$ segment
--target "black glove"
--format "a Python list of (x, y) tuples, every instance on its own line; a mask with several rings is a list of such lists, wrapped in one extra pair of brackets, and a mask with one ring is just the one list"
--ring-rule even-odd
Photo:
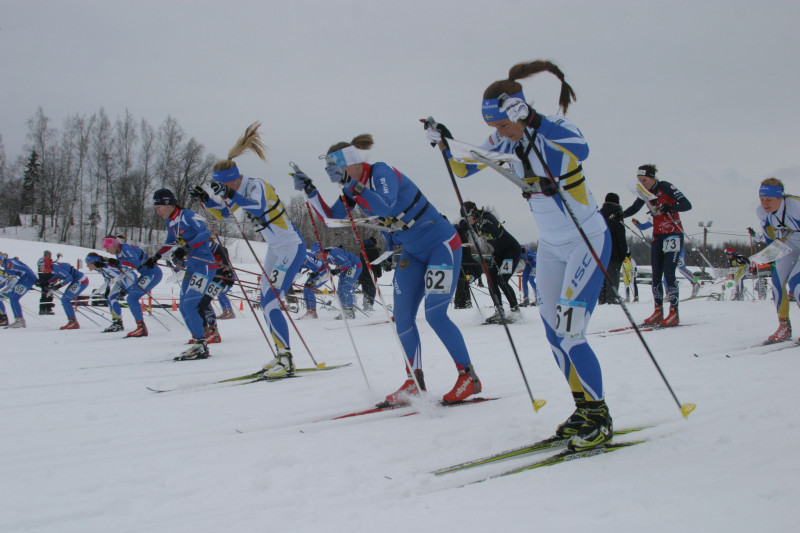
[(183, 259), (187, 256), (189, 251), (188, 247), (184, 246), (183, 246), (176, 248), (172, 253), (172, 258), (179, 261)]
[(189, 190), (189, 196), (194, 199), (197, 199), (204, 203), (209, 200), (209, 196), (207, 192), (200, 186), (196, 186)]
[(386, 271), (391, 271), (393, 267), (393, 261), (390, 257), (384, 261), (383, 268)]
[(331, 269), (330, 272), (331, 276), (334, 276), (339, 274), (340, 270), (339, 268), (333, 268), (335, 269)]
[(755, 237), (756, 235), (756, 233), (754, 229), (750, 227), (747, 228), (749, 234), (751, 237)]
[(118, 268), (120, 267), (120, 263), (118, 259), (116, 258), (109, 258), (107, 261), (109, 265), (113, 267)]
[(553, 179), (546, 177), (542, 177), (539, 182), (541, 186), (542, 192), (545, 196), (551, 197), (556, 195), (558, 191)]
[(235, 191), (223, 183), (212, 181), (210, 185), (211, 188), (214, 193), (225, 198), (229, 199), (233, 198)]
[(661, 214), (666, 214), (675, 213), (676, 211), (675, 206), (674, 206), (670, 204), (663, 204), (660, 206), (660, 210)]
[(295, 190), (301, 191), (301, 190), (305, 192), (305, 194), (310, 196), (313, 192), (317, 190), (312, 181), (306, 174), (298, 170), (297, 172), (291, 173), (292, 178), (293, 176)]
[(142, 268), (153, 269), (156, 265), (158, 260), (162, 257), (160, 253), (155, 253), (154, 255), (148, 258), (144, 261), (139, 269), (140, 271)]

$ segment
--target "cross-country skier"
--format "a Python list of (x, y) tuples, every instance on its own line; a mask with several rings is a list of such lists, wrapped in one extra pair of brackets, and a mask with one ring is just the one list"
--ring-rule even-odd
[(11, 258), (5, 253), (0, 252), (0, 269), (6, 276), (6, 284), (0, 290), (0, 295), (7, 297), (9, 301), (15, 321), (7, 326), (9, 328), (25, 328), (26, 324), (20, 302), (20, 300), (30, 289), (36, 282), (38, 278), (34, 271), (24, 263), (16, 258)]
[[(675, 274), (683, 247), (684, 235), (679, 213), (689, 211), (692, 207), (688, 199), (671, 183), (657, 179), (657, 167), (653, 164), (645, 164), (638, 167), (637, 178), (644, 189), (655, 197), (647, 202), (653, 217), (653, 235), (651, 246), (652, 288), (655, 308), (653, 314), (644, 320), (644, 324), (657, 324), (667, 327), (679, 325), (679, 289)], [(632, 205), (624, 210), (623, 216), (627, 218), (637, 213), (645, 204), (645, 199), (637, 198)], [(670, 308), (667, 316), (663, 317), (664, 290), (661, 277), (666, 280)]]
[[(538, 292), (535, 279), (536, 277), (536, 252), (526, 246), (522, 245), (520, 251), (521, 251), (520, 258), (524, 265), (521, 275), (521, 282), (523, 294), (523, 301), (519, 304), (522, 308), (530, 305), (534, 306), (538, 305), (539, 301)], [(529, 299), (529, 291), (528, 284), (533, 290), (533, 300)]]
[[(42, 289), (46, 288), (52, 276), (52, 254), (49, 250), (45, 250), (42, 257), (37, 262), (38, 277), (37, 285)], [(54, 315), (53, 306), (53, 297), (50, 291), (42, 290), (40, 298), (40, 306), (39, 315)]]
[(76, 317), (73, 302), (78, 305), (77, 300), (78, 296), (88, 288), (89, 281), (87, 276), (67, 263), (59, 261), (52, 264), (53, 277), (49, 281), (54, 291), (65, 286), (61, 299), (62, 305), (69, 322), (60, 328), (62, 330), (80, 329), (80, 327)]
[[(515, 272), (520, 259), (521, 247), (519, 243), (493, 214), (485, 209), (478, 209), (474, 202), (466, 201), (464, 205), (465, 214), (478, 236), (491, 246), (492, 252), (492, 259), (487, 267), (489, 280), (489, 289), (494, 295), (494, 299), (498, 304), (495, 314), (487, 319), (484, 323), (491, 324), (499, 324), (504, 321), (513, 322), (519, 311), (515, 290), (510, 286), (509, 281)], [(501, 291), (506, 296), (512, 315), (507, 317), (502, 309)]]
[[(692, 296), (696, 296), (699, 292), (700, 287), (700, 283), (696, 276), (688, 269), (688, 265), (686, 257), (686, 246), (682, 246), (678, 260), (676, 271), (683, 275), (692, 285)], [(632, 221), (641, 232), (643, 232), (653, 227), (653, 221), (641, 222), (632, 217)], [(668, 283), (664, 275), (664, 285), (666, 293), (669, 294)]]
[(337, 291), (343, 308), (342, 313), (337, 319), (346, 318), (355, 319), (355, 292), (359, 277), (364, 266), (359, 258), (339, 247), (320, 249), (319, 244), (315, 242), (310, 245), (316, 259), (325, 261), (335, 266), (331, 271), (332, 276), (338, 274), (338, 280)]
[(764, 343), (768, 344), (785, 341), (791, 339), (792, 331), (789, 316), (789, 302), (787, 291), (796, 295), (800, 294), (800, 264), (797, 259), (800, 255), (800, 197), (786, 194), (782, 180), (772, 177), (762, 180), (759, 191), (760, 205), (755, 211), (761, 223), (764, 240), (768, 245), (778, 239), (791, 249), (790, 253), (779, 258), (775, 262), (771, 277), (772, 295), (778, 315), (779, 327)]
[(118, 332), (124, 329), (121, 316), (121, 301), (123, 297), (124, 291), (121, 284), (124, 275), (119, 267), (119, 261), (115, 258), (105, 258), (94, 252), (89, 252), (85, 259), (87, 267), (90, 271), (100, 273), (104, 280), (103, 286), (99, 289), (93, 292), (93, 294), (106, 294), (106, 301), (112, 316), (112, 323), (102, 332)]
[[(543, 71), (550, 71), (562, 81), (560, 105), (565, 113), (575, 95), (560, 69), (548, 60), (519, 63), (510, 69), (508, 79), (497, 81), (488, 86), (483, 95), (482, 114), (487, 125), (496, 130), (480, 147), (485, 150), (516, 155), (521, 161), (510, 166), (518, 179), (539, 186), (539, 192), (523, 193), (539, 228), (540, 238), (537, 251), (537, 284), (541, 301), (539, 309), (553, 353), (572, 390), (577, 409), (556, 431), (557, 435), (570, 438), (569, 448), (584, 449), (610, 440), (613, 434), (612, 420), (604, 398), (603, 380), (599, 363), (585, 336), (588, 323), (597, 301), (604, 277), (563, 202), (567, 202), (604, 267), (610, 256), (610, 233), (586, 184), (581, 164), (589, 155), (588, 145), (579, 129), (563, 116), (544, 116), (526, 103), (521, 84), (516, 81)], [(427, 139), (446, 152), (455, 175), (466, 177), (480, 170), (482, 166), (455, 161), (441, 137), (452, 137), (444, 125), (426, 124)]]
[(736, 270), (733, 275), (735, 290), (732, 300), (744, 300), (744, 278), (750, 267), (750, 262), (748, 258), (741, 253), (737, 253), (734, 249), (729, 247), (725, 251), (726, 256), (730, 266), (737, 269)]
[(114, 254), (121, 270), (124, 275), (119, 280), (119, 286), (127, 292), (126, 300), (130, 311), (133, 316), (137, 326), (135, 330), (128, 333), (125, 338), (147, 337), (148, 333), (139, 301), (156, 286), (162, 279), (163, 273), (159, 266), (155, 265), (151, 268), (142, 265), (147, 258), (147, 254), (140, 248), (129, 243), (120, 241), (119, 237), (110, 235), (103, 239), (102, 246), (109, 253)]
[(267, 243), (267, 251), (262, 265), (269, 278), (261, 277), (261, 301), (262, 311), (277, 349), (277, 356), (263, 366), (265, 377), (280, 377), (293, 374), (295, 369), (291, 351), (288, 324), (283, 314), (280, 298), (290, 291), (293, 281), (299, 273), (305, 258), (305, 244), (299, 232), (290, 218), (273, 187), (262, 179), (242, 176), (233, 159), (250, 150), (264, 161), (266, 148), (261, 141), (258, 130), (260, 123), (256, 122), (249, 126), (228, 153), (228, 158), (219, 161), (214, 165), (211, 189), (222, 198), (221, 204), (200, 187), (195, 187), (190, 193), (202, 201), (212, 215), (220, 219), (230, 216), (237, 209), (243, 209)]
[[(481, 391), (481, 383), (474, 370), (461, 332), (447, 315), (448, 305), (456, 288), (457, 273), (460, 268), (462, 252), (461, 242), (455, 229), (426, 198), (410, 178), (385, 163), (365, 164), (360, 150), (368, 150), (374, 143), (370, 134), (362, 134), (347, 142), (340, 142), (330, 147), (326, 157), (328, 163), (326, 170), (332, 182), (340, 184), (349, 209), (358, 204), (369, 216), (376, 215), (381, 224), (394, 232), (393, 236), (403, 247), (400, 257), (395, 265), (393, 310), (396, 328), (406, 355), (408, 378), (398, 390), (385, 398), (387, 403), (398, 403), (419, 392), (418, 386), (425, 389), (422, 367), (420, 338), (416, 323), (417, 311), (424, 298), (426, 320), (443, 343), (454, 361), (458, 371), (457, 384), (442, 398), (446, 402), (460, 401)], [(311, 203), (323, 219), (347, 217), (347, 210), (341, 198), (329, 207), (324, 201), (308, 176), (299, 172), (294, 174), (296, 190), (305, 190)]]
[(179, 307), (182, 317), (194, 340), (193, 345), (174, 359), (183, 361), (208, 358), (210, 354), (204, 337), (203, 320), (199, 310), (199, 304), (205, 293), (209, 279), (209, 266), (215, 261), (208, 244), (210, 235), (205, 222), (192, 210), (180, 207), (173, 192), (168, 189), (158, 189), (153, 196), (153, 202), (156, 213), (165, 220), (168, 233), (164, 245), (153, 255), (142, 262), (142, 269), (152, 270), (156, 265), (158, 260), (168, 251), (173, 248), (172, 257), (178, 260), (186, 258), (186, 268), (181, 288)]
[(306, 251), (306, 258), (301, 268), (308, 270), (308, 276), (304, 285), (303, 291), (303, 295), (307, 311), (300, 319), (318, 319), (316, 294), (320, 287), (325, 285), (327, 278), (327, 268), (325, 258), (323, 257), (318, 258), (317, 255), (320, 251), (319, 243), (313, 243), (310, 250)]

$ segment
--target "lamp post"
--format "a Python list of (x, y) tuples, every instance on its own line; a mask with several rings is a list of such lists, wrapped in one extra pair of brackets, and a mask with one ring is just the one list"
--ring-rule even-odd
[[(697, 223), (699, 227), (703, 228), (703, 246), (704, 250), (707, 250), (707, 236), (708, 230), (712, 225), (714, 221), (702, 222)], [(705, 265), (700, 269), (705, 273)]]

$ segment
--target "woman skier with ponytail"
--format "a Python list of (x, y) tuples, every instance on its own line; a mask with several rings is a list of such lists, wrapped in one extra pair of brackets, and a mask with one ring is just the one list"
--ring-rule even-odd
[[(535, 191), (523, 194), (538, 226), (540, 237), (537, 253), (537, 277), (540, 299), (539, 310), (553, 354), (571, 388), (577, 409), (556, 431), (556, 435), (569, 439), (569, 448), (575, 450), (586, 449), (610, 440), (613, 435), (612, 420), (605, 402), (602, 375), (598, 359), (586, 340), (586, 328), (597, 301), (604, 279), (603, 270), (609, 262), (611, 243), (610, 233), (586, 184), (581, 164), (588, 156), (589, 148), (579, 129), (563, 116), (544, 116), (527, 103), (519, 80), (547, 70), (561, 80), (560, 107), (565, 114), (575, 95), (560, 69), (550, 61), (533, 61), (517, 64), (510, 69), (508, 78), (491, 83), (483, 94), (482, 115), (487, 125), (496, 130), (479, 148), (505, 154), (515, 154), (520, 160), (509, 165), (515, 176), (533, 186)], [(426, 123), (426, 138), (448, 154), (455, 175), (466, 177), (485, 167), (454, 160), (442, 138), (453, 138), (443, 124)], [(568, 205), (603, 265), (598, 266), (564, 203)]]
[(424, 298), (427, 321), (448, 350), (458, 369), (458, 377), (453, 389), (442, 397), (445, 403), (460, 401), (481, 391), (481, 383), (474, 371), (462, 333), (446, 313), (454, 293), (462, 256), (462, 244), (455, 229), (426, 198), (412, 181), (398, 170), (384, 163), (369, 164), (364, 162), (360, 150), (370, 149), (374, 141), (370, 134), (361, 134), (349, 142), (341, 142), (330, 147), (325, 158), (328, 163), (326, 169), (332, 182), (341, 184), (347, 208), (341, 198), (329, 207), (322, 199), (309, 177), (301, 172), (294, 173), (295, 189), (305, 191), (311, 204), (323, 219), (346, 217), (348, 210), (358, 205), (370, 216), (375, 215), (403, 246), (394, 276), (394, 320), (407, 360), (408, 378), (398, 390), (386, 397), (386, 402), (392, 404), (407, 402), (410, 396), (420, 394), (417, 385), (425, 390), (421, 364), (420, 336), (416, 324), (416, 313)]

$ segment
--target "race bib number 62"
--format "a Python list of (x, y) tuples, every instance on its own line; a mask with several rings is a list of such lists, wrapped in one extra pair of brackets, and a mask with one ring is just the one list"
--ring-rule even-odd
[(431, 294), (450, 294), (453, 280), (453, 265), (429, 265), (425, 275), (425, 292)]

